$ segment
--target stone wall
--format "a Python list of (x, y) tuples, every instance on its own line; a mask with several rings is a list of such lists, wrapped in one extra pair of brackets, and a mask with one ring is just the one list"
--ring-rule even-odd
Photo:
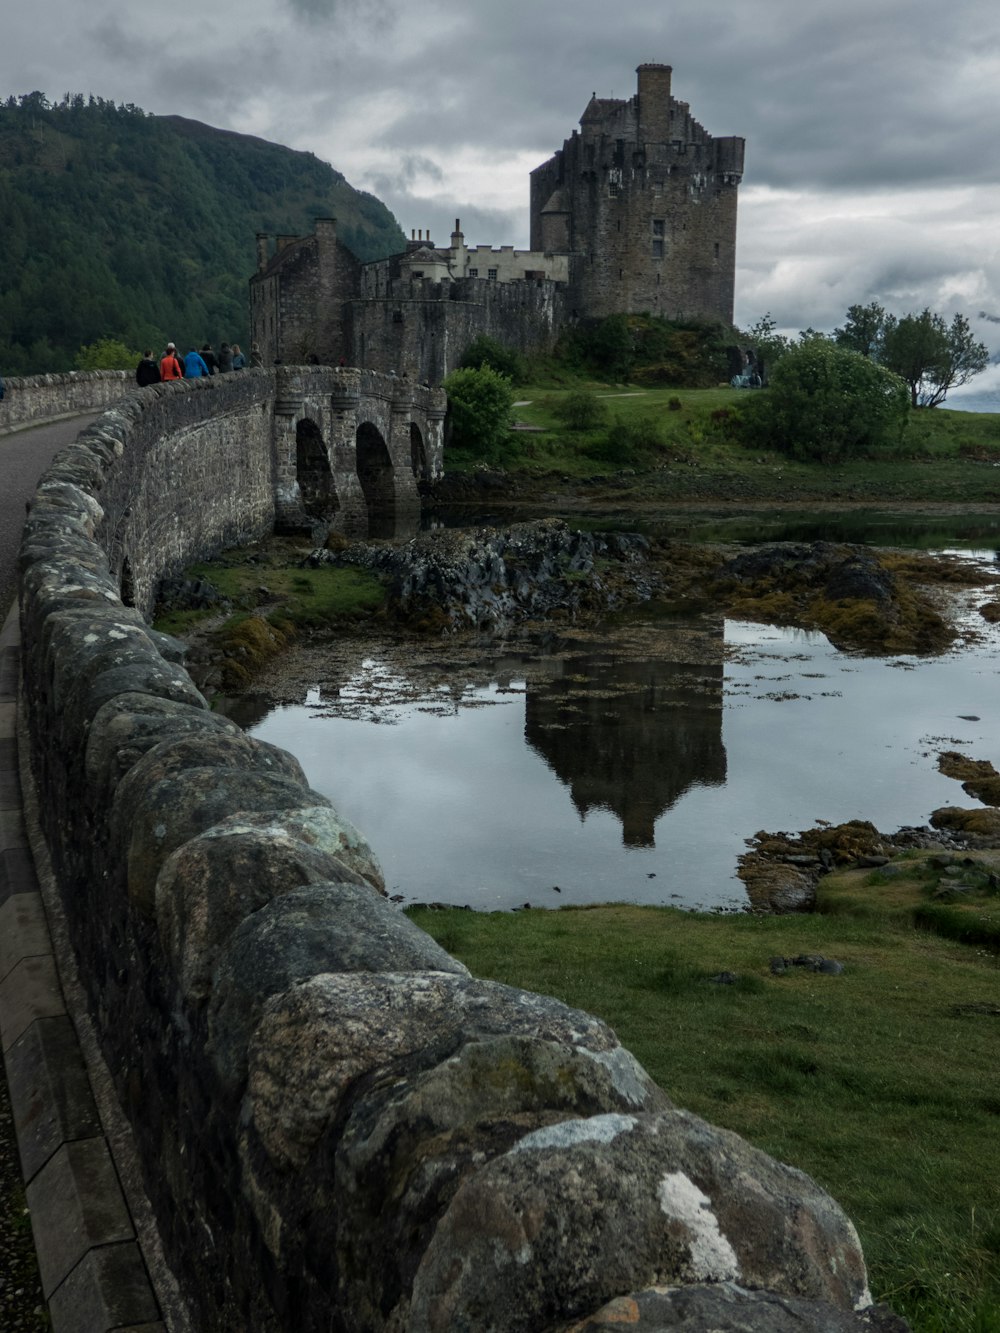
[[(184, 670), (182, 645), (156, 633), (120, 597), (117, 532), (125, 531), (137, 586), (150, 587), (158, 563), (203, 551), (209, 532), (195, 505), (180, 505), (173, 531), (165, 532), (170, 504), (194, 475), (222, 533), (233, 519), (224, 491), (240, 492), (221, 464), (239, 447), (229, 423), (267, 416), (267, 371), (233, 385), (165, 386), (130, 397), (58, 457), (39, 488), (21, 548), (22, 697), (44, 829), (106, 1060), (132, 1125), (163, 1239), (200, 1329), (442, 1333), (564, 1329), (620, 1297), (633, 1327), (719, 1328), (722, 1305), (741, 1328), (852, 1330), (899, 1327), (871, 1309), (862, 1257), (852, 1225), (813, 1181), (672, 1105), (599, 1019), (534, 994), (476, 979), (388, 903), (372, 849), (306, 781), (297, 760), (212, 714)], [(209, 468), (209, 405), (221, 411), (214, 473)], [(261, 516), (251, 495), (248, 531)]]
[(127, 392), (135, 387), (134, 373), (126, 371), (97, 371), (93, 372), (74, 372), (23, 377), (4, 377), (5, 395), (0, 402), (0, 433), (6, 428), (19, 428), (31, 423), (93, 410), (98, 411), (118, 401)]
[(405, 371), (411, 379), (438, 385), (459, 363), (464, 352), (479, 335), (486, 335), (524, 354), (550, 352), (567, 320), (564, 285), (545, 279), (528, 282), (491, 282), (482, 278), (467, 278), (448, 283), (396, 280), (380, 300), (354, 300), (349, 303), (350, 361), (381, 371)]

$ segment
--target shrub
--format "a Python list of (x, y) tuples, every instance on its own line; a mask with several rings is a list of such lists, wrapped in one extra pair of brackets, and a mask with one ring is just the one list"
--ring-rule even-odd
[(834, 462), (899, 443), (908, 418), (909, 394), (906, 384), (896, 375), (856, 352), (845, 350), (828, 341), (809, 339), (786, 351), (772, 371), (768, 387), (744, 405), (741, 415), (746, 441), (755, 447), (772, 447), (806, 460)]
[(452, 372), (444, 381), (449, 407), (449, 443), (457, 448), (466, 450), (488, 461), (498, 461), (508, 434), (514, 395), (510, 379), (487, 366), (476, 368), (461, 368)]
[(608, 414), (606, 405), (592, 392), (581, 390), (567, 395), (553, 404), (553, 413), (569, 430), (576, 431), (591, 430), (605, 424)]
[(524, 357), (515, 350), (486, 335), (480, 335), (468, 346), (459, 363), (459, 369), (478, 369), (485, 366), (504, 376), (514, 384), (526, 383), (528, 376), (527, 363)]
[(627, 419), (616, 419), (600, 439), (590, 446), (587, 451), (593, 458), (616, 467), (648, 468), (653, 464), (654, 456), (664, 449), (664, 439), (661, 427), (655, 419), (648, 417), (634, 417)]

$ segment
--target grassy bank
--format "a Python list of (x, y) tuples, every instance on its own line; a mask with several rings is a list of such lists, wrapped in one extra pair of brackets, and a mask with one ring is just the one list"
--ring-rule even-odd
[[(918, 910), (934, 886), (915, 862), (911, 879), (837, 874), (822, 882), (822, 914), (779, 917), (720, 916), (625, 906), (509, 914), (413, 910), (415, 920), (479, 975), (551, 994), (603, 1017), (677, 1103), (742, 1134), (774, 1156), (805, 1169), (836, 1197), (859, 1227), (875, 1293), (909, 1318), (918, 1333), (996, 1333), (1000, 1328), (1000, 1085), (996, 1074), (1000, 1023), (997, 955), (994, 949), (955, 942), (917, 925)], [(842, 975), (822, 975), (797, 967), (772, 976), (770, 958), (819, 954), (844, 964)], [(737, 974), (733, 985), (711, 981), (722, 971)]]
[(274, 539), (257, 547), (222, 553), (216, 560), (191, 565), (184, 573), (190, 585), (209, 585), (218, 600), (200, 609), (159, 607), (153, 624), (158, 630), (183, 637), (196, 634), (207, 624), (213, 625), (208, 637), (223, 689), (237, 690), (247, 685), (258, 667), (284, 650), (302, 632), (337, 629), (348, 631), (385, 610), (385, 587), (378, 577), (365, 570), (325, 565), (315, 568), (301, 564), (311, 548)]
[[(540, 484), (584, 487), (588, 499), (597, 498), (602, 481), (609, 484), (618, 503), (628, 498), (651, 505), (683, 501), (736, 501), (973, 504), (1000, 502), (1000, 415), (966, 413), (941, 408), (912, 412), (902, 443), (877, 455), (833, 467), (797, 462), (777, 452), (742, 446), (734, 420), (749, 392), (725, 388), (702, 390), (649, 389), (593, 384), (557, 388), (538, 384), (518, 387), (514, 417), (521, 429), (513, 431), (499, 465), (528, 486)], [(568, 430), (563, 419), (567, 401), (582, 390), (595, 399), (606, 420), (584, 430)], [(451, 474), (471, 473), (481, 461), (472, 453), (448, 450), (445, 469)]]

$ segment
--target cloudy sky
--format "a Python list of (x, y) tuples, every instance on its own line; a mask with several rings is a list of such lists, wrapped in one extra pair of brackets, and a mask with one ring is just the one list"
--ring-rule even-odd
[(969, 315), (978, 336), (1000, 352), (1000, 326), (979, 317), (982, 311), (1000, 317), (1000, 8), (991, 0), (760, 0), (752, 6), (724, 0), (473, 0), (403, 4), (401, 0), (248, 0), (183, 7), (122, 5), (119, 0), (32, 0), (5, 12), (0, 50), (0, 93), (81, 91), (253, 134), (316, 154), (389, 204), (406, 231), (423, 227), (442, 243), (459, 215), (468, 243), (528, 245), (528, 174), (574, 130), (590, 95), (628, 97), (635, 91), (635, 65), (650, 60), (673, 65), (673, 91), (712, 134), (747, 138), (746, 169), (740, 203), (736, 318), (745, 327), (768, 310), (785, 331), (834, 328), (850, 304), (876, 299), (898, 314), (930, 307)]

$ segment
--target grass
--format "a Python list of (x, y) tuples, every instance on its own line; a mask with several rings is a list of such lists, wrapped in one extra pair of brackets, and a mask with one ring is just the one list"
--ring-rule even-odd
[[(217, 560), (192, 565), (185, 573), (187, 578), (211, 584), (228, 604), (231, 611), (211, 633), (219, 659), (222, 688), (232, 690), (247, 687), (259, 666), (282, 651), (300, 632), (353, 624), (384, 611), (386, 596), (384, 584), (376, 575), (361, 569), (325, 565), (313, 568), (298, 563), (306, 552), (273, 541), (261, 548), (242, 548), (222, 554)], [(158, 615), (153, 624), (158, 630), (178, 635), (190, 634), (200, 623), (219, 616), (219, 606), (202, 610), (167, 610)]]
[[(413, 918), (478, 975), (547, 993), (604, 1017), (676, 1103), (740, 1133), (776, 1157), (805, 1169), (838, 1199), (859, 1228), (875, 1293), (911, 1320), (917, 1333), (992, 1333), (1000, 1328), (1000, 1087), (998, 1083), (998, 969), (996, 949), (947, 939), (916, 919), (938, 881), (916, 860), (911, 876), (879, 882), (862, 874), (835, 874), (822, 881), (824, 912), (784, 917), (723, 916), (624, 906), (499, 914), (413, 909)], [(844, 963), (843, 975), (829, 976), (794, 968), (779, 977), (770, 974), (769, 959), (819, 953)], [(739, 975), (736, 985), (715, 985), (710, 977), (725, 970)], [(970, 918), (984, 906), (969, 903)]]
[[(775, 451), (743, 448), (731, 424), (747, 392), (724, 387), (702, 391), (574, 381), (562, 385), (549, 380), (516, 388), (515, 421), (533, 429), (511, 433), (502, 467), (527, 479), (550, 479), (591, 484), (610, 473), (642, 474), (637, 484), (646, 500), (657, 502), (693, 499), (828, 500), (849, 503), (993, 503), (1000, 500), (1000, 416), (939, 409), (912, 412), (902, 445), (874, 456), (832, 466), (798, 462)], [(582, 391), (593, 393), (610, 414), (612, 438), (617, 425), (627, 431), (652, 425), (659, 437), (656, 447), (629, 451), (608, 446), (609, 426), (571, 432), (559, 418), (560, 403)], [(450, 474), (472, 471), (480, 462), (474, 454), (448, 449), (445, 468)]]

